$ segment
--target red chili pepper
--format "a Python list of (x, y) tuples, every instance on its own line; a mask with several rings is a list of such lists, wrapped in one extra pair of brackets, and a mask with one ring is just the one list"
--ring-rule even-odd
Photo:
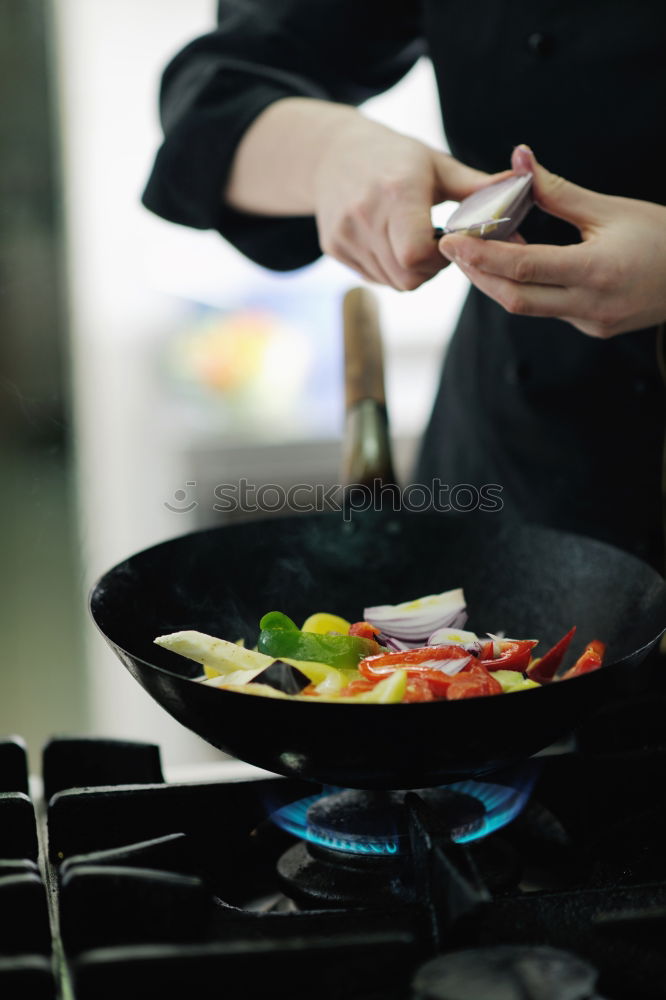
[(578, 660), (562, 675), (562, 679), (569, 679), (600, 668), (602, 665), (606, 647), (604, 643), (598, 640), (592, 640), (585, 648)]
[(456, 659), (471, 656), (459, 646), (425, 646), (403, 651), (378, 654), (364, 658), (359, 662), (358, 669), (367, 679), (376, 679), (380, 677), (387, 676), (397, 668), (406, 668), (408, 675), (421, 675), (424, 670), (433, 670), (431, 661)]
[(494, 658), (483, 658), (478, 661), (489, 670), (509, 669), (524, 672), (528, 667), (532, 648), (537, 645), (538, 640), (500, 640), (500, 655)]
[(349, 629), (348, 634), (351, 636), (370, 639), (374, 639), (375, 635), (379, 633), (380, 629), (365, 621), (361, 621), (352, 624)]
[(553, 678), (576, 631), (576, 625), (571, 630), (540, 658), (528, 666), (526, 673), (529, 678), (539, 683), (549, 683)]

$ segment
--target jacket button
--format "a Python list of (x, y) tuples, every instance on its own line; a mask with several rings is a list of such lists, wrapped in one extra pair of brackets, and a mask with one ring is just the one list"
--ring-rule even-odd
[(540, 57), (546, 57), (552, 52), (554, 44), (552, 36), (539, 32), (534, 32), (528, 37), (527, 42), (528, 49), (536, 55)]

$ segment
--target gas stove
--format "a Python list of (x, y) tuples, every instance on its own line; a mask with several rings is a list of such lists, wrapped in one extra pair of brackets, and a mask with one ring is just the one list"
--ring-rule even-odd
[(232, 762), (221, 764), (200, 781), (182, 771), (163, 773), (156, 745), (99, 739), (54, 739), (44, 749), (41, 782), (28, 782), (25, 750), (18, 739), (0, 741), (0, 997), (25, 1000), (126, 1000), (278, 996), (356, 1000), (652, 1000), (666, 996), (666, 826), (661, 803), (666, 782), (665, 694), (655, 695), (604, 711), (577, 733), (575, 748), (545, 755), (480, 782), (414, 792), (386, 793), (325, 789)]

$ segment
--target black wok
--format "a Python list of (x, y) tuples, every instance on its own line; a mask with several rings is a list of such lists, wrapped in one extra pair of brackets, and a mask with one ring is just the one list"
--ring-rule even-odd
[[(104, 575), (92, 594), (92, 617), (130, 672), (170, 714), (217, 748), (274, 772), (349, 787), (422, 787), (489, 770), (538, 751), (565, 733), (594, 708), (627, 695), (643, 683), (639, 664), (661, 634), (666, 616), (664, 585), (657, 573), (637, 559), (597, 541), (535, 527), (499, 525), (492, 514), (451, 516), (413, 514), (353, 518), (349, 526), (336, 514), (217, 528), (174, 539), (134, 556)], [(594, 673), (538, 689), (465, 701), (396, 705), (352, 705), (267, 699), (198, 685), (199, 665), (152, 644), (155, 636), (187, 628), (255, 643), (259, 617), (275, 607), (302, 621), (313, 610), (332, 610), (354, 620), (360, 618), (364, 605), (398, 601), (463, 585), (470, 614), (469, 628), (554, 642), (575, 623), (578, 627), (574, 653), (595, 636), (608, 642), (608, 664)]]
[[(234, 756), (277, 773), (345, 787), (374, 788), (426, 787), (489, 771), (539, 751), (575, 727), (590, 711), (642, 689), (646, 682), (645, 656), (657, 644), (666, 624), (666, 584), (652, 568), (624, 552), (588, 538), (508, 521), (498, 514), (401, 513), (355, 513), (349, 522), (333, 513), (221, 527), (176, 538), (139, 553), (104, 574), (91, 595), (91, 611), (96, 624), (132, 675), (170, 714), (209, 743)], [(154, 636), (190, 628), (233, 640), (256, 641), (259, 617), (268, 610), (281, 609), (298, 621), (317, 610), (329, 610), (356, 621), (368, 604), (392, 603), (463, 586), (470, 614), (468, 628), (542, 640), (542, 651), (577, 624), (573, 657), (594, 637), (607, 642), (607, 664), (585, 676), (518, 693), (458, 701), (388, 705), (357, 705), (279, 700), (217, 689), (195, 682), (200, 666), (153, 644)], [(379, 396), (355, 367), (356, 385), (348, 374), (348, 404)], [(359, 447), (349, 452), (357, 464), (376, 467), (383, 449)], [(367, 429), (368, 413), (358, 419)]]

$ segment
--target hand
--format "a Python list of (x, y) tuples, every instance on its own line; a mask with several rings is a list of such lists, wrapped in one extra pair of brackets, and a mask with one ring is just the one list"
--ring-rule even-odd
[(488, 241), (460, 235), (445, 236), (439, 243), (440, 252), (449, 260), (455, 260), (473, 284), (513, 314), (561, 318), (590, 336), (605, 338), (654, 325), (666, 320), (666, 206), (596, 193), (568, 182), (540, 167), (529, 148), (520, 145), (514, 152), (511, 163), (515, 172), (533, 171), (535, 201), (545, 212), (573, 223), (580, 231), (583, 243), (561, 247), (513, 242)]
[(451, 157), (355, 113), (343, 116), (322, 148), (314, 175), (313, 189), (320, 244), (324, 252), (356, 270), (367, 279), (400, 290), (414, 290), (450, 263), (438, 250), (431, 221), (431, 206), (447, 199), (460, 200), (480, 187), (509, 175), (509, 171), (491, 176), (468, 167)]

